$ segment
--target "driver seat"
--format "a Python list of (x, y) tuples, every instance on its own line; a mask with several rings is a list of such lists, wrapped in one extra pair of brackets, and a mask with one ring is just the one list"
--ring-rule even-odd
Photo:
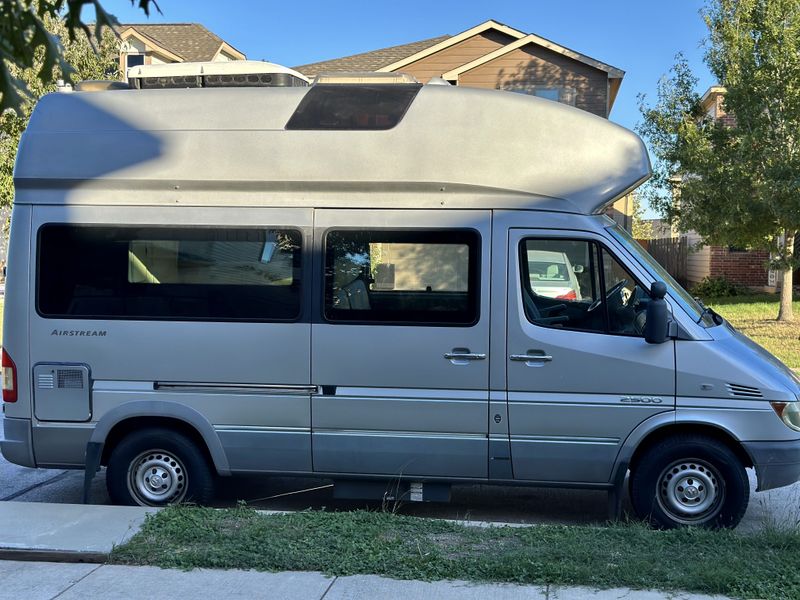
[[(550, 316), (543, 316), (542, 311), (536, 304), (531, 293), (527, 290), (523, 290), (523, 298), (524, 308), (527, 316), (530, 321), (536, 324), (545, 325), (553, 325), (567, 322), (570, 318), (566, 315)], [(548, 308), (547, 311), (548, 314), (556, 310), (561, 310), (567, 307), (563, 304), (559, 304)]]

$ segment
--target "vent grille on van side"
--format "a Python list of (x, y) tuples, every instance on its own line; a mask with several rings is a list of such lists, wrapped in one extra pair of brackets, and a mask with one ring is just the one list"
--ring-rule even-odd
[(57, 387), (60, 389), (83, 389), (83, 380), (82, 371), (77, 369), (59, 369), (57, 372)]
[(85, 365), (73, 364), (41, 363), (33, 366), (33, 379), (35, 386), (33, 397), (34, 413), (38, 420), (47, 421), (85, 422), (91, 418), (91, 383), (89, 367)]
[(53, 389), (55, 386), (54, 374), (50, 373), (42, 373), (38, 375), (37, 385), (39, 389)]
[(758, 388), (736, 384), (728, 383), (727, 388), (729, 392), (732, 396), (754, 398), (759, 398), (763, 397), (763, 393)]

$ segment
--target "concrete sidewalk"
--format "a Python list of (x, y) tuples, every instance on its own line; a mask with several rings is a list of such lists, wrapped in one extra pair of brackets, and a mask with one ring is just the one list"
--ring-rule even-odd
[(6, 501), (0, 503), (0, 558), (36, 558), (44, 560), (98, 562), (104, 562), (114, 546), (124, 543), (138, 531), (147, 514), (156, 510), (151, 508), (92, 505), (60, 504)]
[(543, 586), (521, 586), (510, 584), (475, 584), (459, 581), (424, 582), (395, 580), (376, 576), (327, 577), (316, 572), (290, 572), (272, 573), (231, 570), (226, 571), (201, 569), (191, 571), (165, 570), (154, 567), (134, 567), (109, 565), (0, 561), (0, 599), (50, 600), (58, 596), (59, 600), (82, 600), (86, 598), (159, 600), (164, 599), (207, 598), (285, 600), (373, 600), (377, 598), (412, 600), (513, 600), (529, 599), (552, 600), (574, 600), (588, 598), (599, 600), (635, 599), (648, 600), (709, 600), (718, 597), (620, 589), (596, 591), (588, 588)]
[(421, 582), (396, 580), (370, 575), (331, 578), (316, 572), (288, 572), (272, 573), (251, 571), (198, 569), (187, 571), (103, 564), (114, 546), (124, 543), (138, 531), (147, 514), (155, 509), (127, 507), (14, 502), (0, 502), (0, 599), (37, 599), (130, 598), (157, 599), (199, 597), (323, 600), (398, 598), (406, 600), (453, 599), (464, 600), (492, 598), (492, 600), (543, 599), (575, 600), (581, 598), (663, 600), (697, 600), (724, 597), (623, 589), (596, 591), (588, 588), (544, 586), (520, 586), (512, 584), (476, 584), (460, 581)]

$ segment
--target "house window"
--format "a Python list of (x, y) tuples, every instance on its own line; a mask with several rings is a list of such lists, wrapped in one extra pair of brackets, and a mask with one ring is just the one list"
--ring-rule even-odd
[(574, 106), (576, 98), (576, 91), (574, 87), (568, 86), (555, 86), (527, 84), (513, 84), (505, 88), (506, 90), (518, 93), (526, 94)]
[(560, 88), (553, 88), (537, 87), (533, 93), (534, 96), (551, 100), (556, 101), (560, 101)]
[(126, 54), (126, 68), (144, 65), (144, 58), (145, 58), (144, 54)]

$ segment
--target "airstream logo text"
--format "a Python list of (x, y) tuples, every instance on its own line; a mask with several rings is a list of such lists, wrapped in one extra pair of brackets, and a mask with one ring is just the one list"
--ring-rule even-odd
[(65, 336), (94, 337), (105, 337), (108, 333), (104, 330), (60, 330), (54, 329), (51, 334), (51, 336)]

